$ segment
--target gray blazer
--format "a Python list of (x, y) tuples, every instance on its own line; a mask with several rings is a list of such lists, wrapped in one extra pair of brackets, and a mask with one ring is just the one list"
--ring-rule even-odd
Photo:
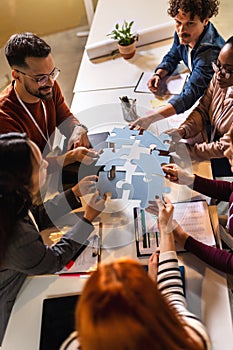
[[(93, 225), (85, 219), (81, 219), (77, 217), (77, 222), (62, 238), (56, 245), (49, 247), (44, 244), (40, 235), (35, 225), (29, 216), (27, 216), (17, 222), (14, 229), (14, 237), (7, 251), (6, 258), (3, 265), (0, 269), (0, 344), (1, 344), (11, 311), (16, 297), (23, 283), (28, 275), (33, 275), (50, 274), (60, 271), (72, 258), (75, 255), (82, 244), (88, 237), (93, 230)], [(33, 207), (31, 211), (40, 230), (54, 226), (54, 221), (72, 210), (81, 206), (81, 202), (76, 198), (70, 189), (65, 192), (60, 194), (53, 199), (40, 206)]]

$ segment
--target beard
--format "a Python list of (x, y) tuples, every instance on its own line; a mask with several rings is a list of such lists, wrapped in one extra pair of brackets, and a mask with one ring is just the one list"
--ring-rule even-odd
[[(32, 90), (29, 86), (25, 84), (25, 88), (27, 92), (33, 96), (37, 97), (43, 100), (49, 100), (53, 98), (53, 87), (49, 86), (45, 86), (41, 87), (36, 90)], [(46, 92), (47, 90), (47, 94)]]

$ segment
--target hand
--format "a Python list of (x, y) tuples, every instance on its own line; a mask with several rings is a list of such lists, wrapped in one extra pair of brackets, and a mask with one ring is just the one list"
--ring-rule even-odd
[(164, 131), (164, 133), (169, 135), (170, 136), (171, 136), (173, 142), (177, 142), (181, 139), (182, 139), (185, 134), (184, 130), (183, 128), (177, 129), (178, 128), (174, 128)]
[(150, 125), (155, 121), (156, 117), (156, 115), (155, 114), (147, 116), (143, 117), (142, 117), (136, 120), (135, 122), (131, 123), (130, 122), (130, 127), (131, 131), (133, 129), (139, 130), (139, 133), (140, 135), (143, 134), (143, 131), (149, 128)]
[(172, 222), (173, 228), (173, 232), (175, 240), (175, 242), (176, 240), (183, 249), (186, 241), (189, 236), (182, 228), (177, 222), (176, 220), (173, 220), (173, 224)]
[(84, 128), (80, 126), (76, 126), (73, 131), (68, 141), (68, 150), (70, 150), (73, 148), (81, 147), (81, 146), (89, 148), (90, 146), (90, 142), (88, 138), (87, 132)]
[(98, 176), (92, 175), (85, 177), (74, 186), (73, 185), (72, 190), (76, 197), (81, 197), (87, 194), (94, 193), (96, 190), (96, 183), (98, 180)]
[(89, 149), (85, 147), (78, 147), (68, 152), (69, 163), (67, 164), (73, 163), (77, 161), (82, 163), (86, 165), (90, 165), (91, 164), (99, 157), (99, 153), (93, 149)]
[(148, 260), (148, 275), (156, 284), (157, 282), (157, 276), (158, 268), (159, 254), (159, 250), (156, 250), (150, 257)]
[(167, 179), (169, 179), (169, 181), (179, 184), (185, 185), (189, 185), (193, 184), (195, 177), (196, 176), (188, 173), (188, 172), (174, 164), (169, 164), (162, 166), (162, 170), (163, 170)]
[(84, 218), (91, 222), (104, 210), (105, 206), (105, 199), (101, 198), (99, 192), (100, 191), (96, 191), (88, 201), (88, 202), (86, 205), (86, 207), (84, 213)]
[(158, 224), (159, 230), (161, 234), (166, 233), (171, 233), (173, 230), (172, 224), (174, 207), (168, 198), (164, 194), (163, 196), (163, 202), (157, 195), (156, 199), (156, 203), (158, 207), (159, 212), (158, 217)]
[(148, 82), (147, 85), (149, 89), (152, 93), (156, 93), (160, 85), (161, 81), (161, 79), (158, 75), (154, 75)]

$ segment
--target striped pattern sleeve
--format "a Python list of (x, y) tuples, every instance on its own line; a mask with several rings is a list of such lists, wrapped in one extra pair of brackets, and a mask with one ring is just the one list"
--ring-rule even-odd
[(169, 252), (160, 253), (158, 271), (158, 288), (165, 297), (168, 303), (174, 307), (180, 317), (186, 325), (186, 329), (190, 328), (191, 331), (196, 333), (201, 340), (203, 344), (203, 349), (209, 350), (211, 349), (210, 340), (205, 327), (197, 316), (187, 310), (186, 299), (185, 301), (184, 293), (181, 276), (178, 263), (178, 259), (175, 251), (167, 251)]
[(78, 350), (80, 349), (80, 345), (78, 341), (78, 335), (76, 331), (73, 331), (69, 336), (62, 344), (59, 349), (60, 350)]

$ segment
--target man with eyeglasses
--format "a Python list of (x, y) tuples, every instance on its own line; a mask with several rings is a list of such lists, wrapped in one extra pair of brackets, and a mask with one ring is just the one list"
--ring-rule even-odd
[(131, 128), (139, 129), (142, 132), (147, 129), (153, 123), (165, 118), (171, 117), (173, 115), (182, 113), (191, 108), (195, 103), (203, 94), (207, 87), (213, 75), (213, 70), (210, 62), (216, 59), (224, 43), (224, 40), (209, 19), (218, 14), (219, 0), (169, 0), (168, 14), (175, 20), (175, 32), (172, 46), (168, 53), (163, 57), (162, 61), (156, 68), (153, 76), (147, 84), (150, 91), (156, 95), (165, 78), (176, 72), (179, 65), (182, 61), (190, 73), (183, 89), (181, 93), (171, 97), (165, 105), (158, 108), (155, 112), (140, 118), (131, 124)]
[(7, 42), (5, 48), (5, 54), (12, 71), (12, 83), (4, 90), (0, 93), (0, 133), (17, 132), (26, 132), (29, 138), (37, 144), (45, 157), (52, 151), (55, 131), (57, 127), (68, 141), (68, 149), (66, 153), (56, 157), (48, 157), (50, 173), (51, 172), (59, 169), (61, 165), (65, 166), (77, 162), (84, 162), (84, 164), (91, 164), (97, 156), (97, 152), (88, 149), (90, 145), (87, 133), (87, 128), (74, 117), (65, 101), (60, 88), (56, 80), (60, 74), (60, 69), (55, 67), (51, 53), (51, 47), (42, 39), (32, 33), (26, 32), (25, 33), (12, 35)]
[[(167, 133), (171, 135), (174, 141), (182, 138), (187, 140), (189, 144), (188, 147), (192, 159), (199, 161), (224, 157), (224, 152), (229, 146), (230, 138), (229, 131), (233, 121), (233, 35), (226, 42), (220, 52), (217, 60), (212, 63), (214, 74), (212, 79), (204, 95), (200, 100), (198, 104), (183, 123), (176, 129), (167, 130)], [(218, 175), (216, 168), (215, 176), (220, 176), (232, 174), (226, 162), (222, 162), (222, 166), (218, 162), (221, 173)], [(198, 136), (200, 141), (195, 142)]]

